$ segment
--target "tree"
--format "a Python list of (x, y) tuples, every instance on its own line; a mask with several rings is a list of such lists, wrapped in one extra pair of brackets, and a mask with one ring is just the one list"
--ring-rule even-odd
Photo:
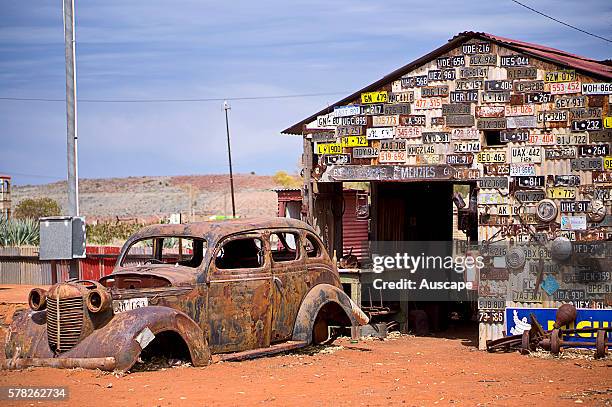
[(29, 198), (25, 199), (18, 204), (14, 212), (14, 217), (18, 219), (23, 219), (30, 218), (37, 219), (41, 217), (54, 216), (60, 215), (61, 211), (60, 205), (54, 200), (45, 196), (44, 198)]

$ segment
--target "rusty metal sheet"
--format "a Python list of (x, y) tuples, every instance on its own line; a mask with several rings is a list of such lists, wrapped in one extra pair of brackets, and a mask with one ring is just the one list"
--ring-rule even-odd
[(458, 115), (446, 115), (446, 125), (449, 127), (472, 127), (475, 123), (475, 119), (473, 115), (467, 115), (462, 114)]
[(493, 130), (506, 129), (507, 126), (505, 118), (481, 118), (477, 120), (477, 128), (480, 130)]
[(533, 79), (537, 78), (537, 68), (533, 67), (507, 67), (507, 75), (508, 79)]
[(426, 116), (424, 115), (400, 115), (399, 118), (399, 125), (402, 126), (425, 126), (427, 125)]
[(404, 138), (408, 139), (413, 138), (421, 138), (422, 134), (422, 131), (423, 127), (419, 126), (398, 126), (397, 128), (396, 126), (395, 134), (397, 138)]
[(338, 126), (336, 129), (336, 133), (337, 137), (350, 136), (356, 136), (363, 135), (363, 127), (361, 126)]
[(497, 54), (478, 54), (476, 55), (471, 55), (469, 58), (470, 66), (493, 66), (497, 65)]
[(585, 119), (592, 118), (598, 118), (602, 117), (602, 109), (595, 107), (590, 107), (586, 108), (574, 108), (570, 109), (570, 114), (569, 118), (573, 120)]
[(382, 116), (372, 116), (372, 126), (375, 127), (398, 126), (400, 123), (400, 115), (384, 115)]
[(487, 78), (488, 76), (488, 68), (486, 67), (467, 67), (463, 68), (459, 69), (460, 78), (464, 79), (481, 78)]
[(346, 166), (330, 166), (323, 175), (331, 181), (401, 181), (405, 182), (429, 180), (451, 180), (454, 173), (452, 167), (444, 165), (412, 166), (403, 165), (399, 166), (389, 165), (350, 165)]
[(442, 104), (442, 115), (469, 115), (471, 112), (471, 108), (469, 104), (463, 103), (457, 103), (453, 104)]
[[(499, 118), (504, 117), (505, 113), (506, 107), (502, 105), (480, 105), (475, 107), (475, 113), (476, 117), (481, 118)], [(505, 129), (505, 123), (504, 126)]]
[(603, 95), (588, 95), (587, 98), (588, 98), (588, 102), (587, 102), (590, 107), (598, 107), (603, 108), (607, 98)]
[(531, 116), (535, 115), (536, 111), (534, 105), (527, 105), (524, 104), (520, 105), (505, 105), (505, 117), (516, 116)]
[(409, 114), (411, 113), (410, 104), (406, 103), (398, 103), (396, 104), (390, 104), (384, 105), (383, 113), (381, 114), (388, 115), (392, 115)]
[(578, 158), (570, 160), (570, 163), (572, 171), (584, 171), (603, 170), (603, 157), (593, 157), (591, 158)]
[(440, 97), (445, 97), (449, 96), (449, 85), (439, 85), (437, 86), (429, 86), (421, 88), (421, 98)]
[(603, 129), (605, 130), (599, 131), (589, 132), (589, 138), (591, 142), (612, 142), (612, 129)]

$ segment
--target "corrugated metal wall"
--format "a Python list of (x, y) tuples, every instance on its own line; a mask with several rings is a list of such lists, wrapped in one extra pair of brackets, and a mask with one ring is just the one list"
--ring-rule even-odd
[(342, 219), (343, 223), (343, 246), (345, 256), (352, 249), (352, 254), (356, 256), (361, 263), (368, 258), (368, 223), (368, 219), (359, 219), (357, 215), (357, 197), (358, 191), (350, 190), (345, 190), (343, 194), (344, 198), (344, 211)]
[[(0, 284), (48, 285), (52, 284), (51, 262), (38, 260), (39, 247), (0, 247)], [(87, 258), (80, 261), (81, 278), (95, 280), (111, 273), (120, 249), (119, 247), (87, 247)], [(57, 261), (58, 281), (66, 281), (69, 277), (69, 266), (67, 261)]]

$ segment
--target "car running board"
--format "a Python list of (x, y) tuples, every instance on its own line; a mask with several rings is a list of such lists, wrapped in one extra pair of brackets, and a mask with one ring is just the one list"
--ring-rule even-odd
[(272, 355), (295, 349), (304, 347), (309, 344), (305, 341), (289, 341), (262, 348), (254, 349), (240, 352), (212, 355), (212, 362), (215, 363), (223, 361), (239, 361)]

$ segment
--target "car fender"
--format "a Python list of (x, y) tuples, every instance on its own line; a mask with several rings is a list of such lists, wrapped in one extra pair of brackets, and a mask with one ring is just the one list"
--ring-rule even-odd
[(304, 298), (300, 306), (297, 316), (293, 331), (292, 339), (296, 341), (310, 341), (315, 320), (322, 307), (328, 303), (332, 302), (338, 304), (344, 311), (350, 320), (353, 326), (366, 325), (370, 320), (363, 311), (352, 301), (348, 295), (338, 288), (329, 284), (319, 284), (312, 288)]
[[(153, 338), (151, 334), (155, 335), (167, 331), (173, 331), (180, 335), (188, 347), (192, 362), (194, 366), (204, 366), (210, 363), (210, 350), (202, 330), (194, 321), (185, 314), (175, 309), (162, 306), (150, 306), (138, 308), (114, 315), (112, 319), (105, 325), (95, 330), (89, 335), (80, 341), (74, 348), (60, 354), (57, 358), (71, 358), (80, 359), (113, 357), (115, 361), (114, 370), (126, 370), (132, 367), (137, 360), (142, 350)], [(41, 312), (36, 313), (30, 312), (18, 316), (11, 327), (10, 336), (6, 346), (6, 358), (50, 358), (54, 357), (47, 343), (46, 324), (40, 324)]]

